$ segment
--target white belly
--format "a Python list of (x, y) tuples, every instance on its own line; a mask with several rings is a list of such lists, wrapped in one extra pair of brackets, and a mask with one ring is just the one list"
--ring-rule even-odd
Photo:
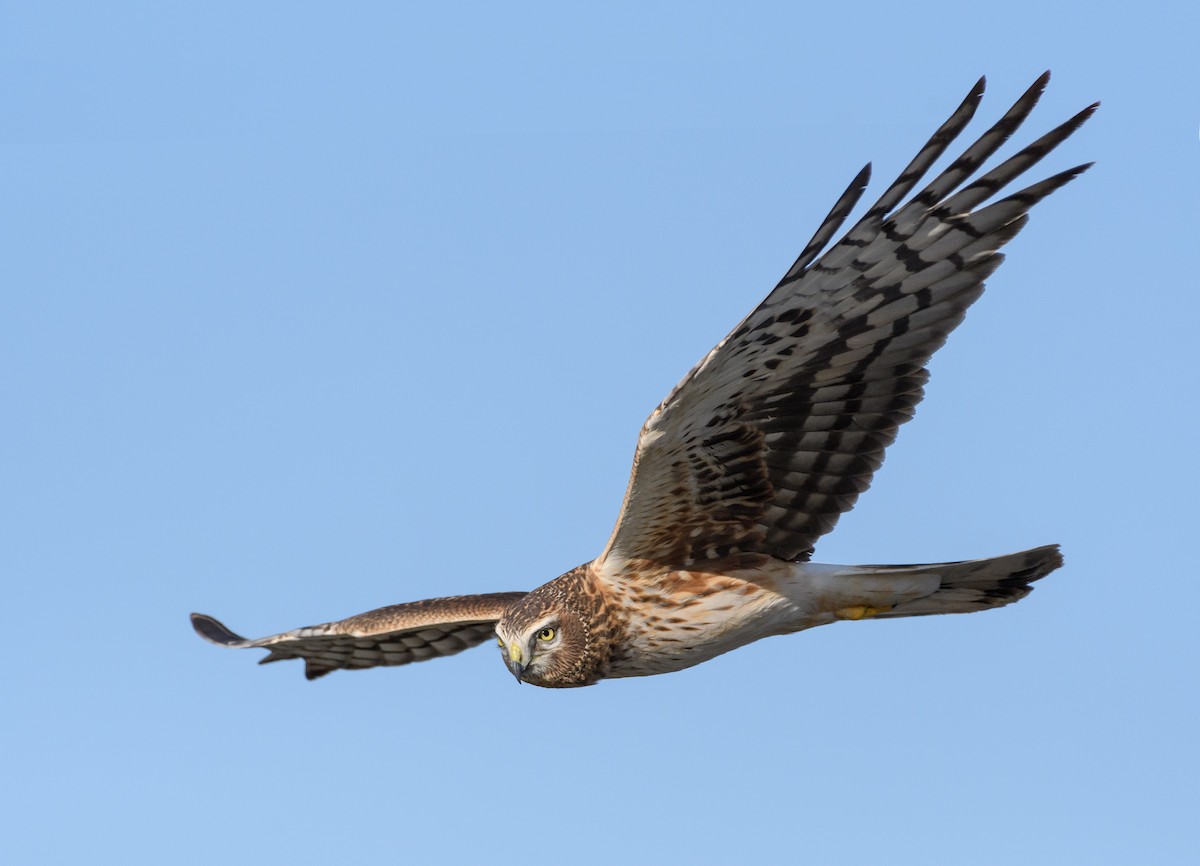
[[(641, 676), (675, 671), (695, 665), (767, 636), (790, 632), (829, 621), (828, 617), (811, 618), (812, 608), (788, 586), (770, 590), (765, 584), (776, 584), (775, 580), (752, 581), (730, 576), (674, 572), (652, 588), (643, 589), (636, 600), (630, 599), (630, 615), (623, 652), (613, 661), (608, 677)], [(792, 564), (779, 563), (788, 573), (783, 581), (790, 584)]]
[(623, 600), (629, 615), (626, 621), (627, 636), (621, 654), (613, 660), (608, 676), (619, 677), (666, 673), (695, 665), (764, 637), (789, 633), (836, 621), (840, 611), (857, 606), (884, 608), (928, 595), (940, 585), (936, 566), (849, 566), (773, 561), (756, 568), (722, 574), (678, 570), (655, 578), (648, 586), (626, 587)]

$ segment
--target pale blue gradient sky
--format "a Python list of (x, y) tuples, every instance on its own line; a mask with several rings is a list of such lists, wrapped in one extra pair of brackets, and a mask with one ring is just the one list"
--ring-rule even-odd
[[(432, 11), (386, 3), (8, 4), (0, 17), (4, 251), (0, 281), (0, 553), (7, 653), (0, 774), (0, 860), (9, 864), (278, 862), (673, 863), (1183, 863), (1195, 855), (1198, 702), (1196, 632), (1197, 237), (1200, 16), (1191, 4), (1094, 4), (1086, 15), (1026, 1), (990, 7), (873, 4), (611, 5), (585, 12), (559, 5), (443, 5)], [(185, 616), (200, 609), (253, 636), (429, 595), (530, 588), (597, 554), (617, 513), (639, 424), (677, 379), (774, 284), (861, 164), (875, 161), (874, 198), (983, 73), (991, 84), (974, 128), (982, 131), (1047, 66), (1055, 76), (1021, 143), (1100, 98), (1101, 113), (1032, 176), (1095, 159), (1098, 167), (1039, 207), (985, 296), (934, 362), (928, 397), (863, 501), (817, 549), (821, 561), (923, 561), (981, 556), (1060, 541), (1068, 563), (1022, 605), (986, 615), (844, 625), (760, 643), (685, 673), (559, 693), (514, 685), (489, 646), (439, 663), (305, 680), (295, 663), (256, 668), (254, 654), (219, 651), (194, 637)]]

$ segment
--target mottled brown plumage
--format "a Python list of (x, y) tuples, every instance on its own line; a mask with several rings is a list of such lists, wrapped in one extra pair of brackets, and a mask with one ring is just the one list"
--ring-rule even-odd
[(452, 654), (497, 635), (505, 662), (517, 679), (548, 687), (582, 686), (602, 679), (677, 671), (764, 637), (842, 620), (968, 612), (1003, 606), (1028, 595), (1031, 584), (1062, 564), (1054, 546), (984, 560), (905, 566), (839, 566), (808, 563), (813, 546), (868, 487), (900, 425), (912, 416), (928, 377), (925, 364), (983, 291), (983, 282), (1003, 261), (998, 250), (1026, 225), (1029, 208), (1088, 168), (1071, 168), (985, 205), (988, 200), (1067, 138), (1096, 108), (1091, 106), (970, 183), (966, 183), (1029, 115), (1048, 79), (1047, 72), (998, 121), (925, 187), (901, 204), (973, 116), (983, 91), (982, 79), (883, 195), (837, 243), (826, 249), (866, 188), (870, 166), (859, 173), (774, 291), (674, 388), (643, 425), (621, 514), (601, 556), (528, 593), (463, 596), (392, 606), (340, 621), (255, 640), (242, 639), (208, 616), (192, 615), (195, 628), (205, 639), (227, 646), (268, 648), (267, 661), (304, 657), (310, 679), (334, 669), (394, 665)]

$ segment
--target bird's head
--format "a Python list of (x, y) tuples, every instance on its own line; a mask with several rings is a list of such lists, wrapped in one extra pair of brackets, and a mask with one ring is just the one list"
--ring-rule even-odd
[(606, 654), (601, 654), (593, 638), (593, 624), (588, 616), (575, 606), (552, 581), (529, 594), (509, 608), (496, 626), (497, 639), (505, 664), (519, 681), (552, 688), (591, 685), (603, 676)]

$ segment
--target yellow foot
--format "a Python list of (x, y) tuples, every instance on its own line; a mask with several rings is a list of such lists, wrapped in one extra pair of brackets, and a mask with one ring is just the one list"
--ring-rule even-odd
[(843, 620), (859, 620), (875, 616), (886, 611), (890, 610), (890, 607), (883, 607), (879, 608), (860, 605), (838, 609), (834, 612), (836, 617)]

